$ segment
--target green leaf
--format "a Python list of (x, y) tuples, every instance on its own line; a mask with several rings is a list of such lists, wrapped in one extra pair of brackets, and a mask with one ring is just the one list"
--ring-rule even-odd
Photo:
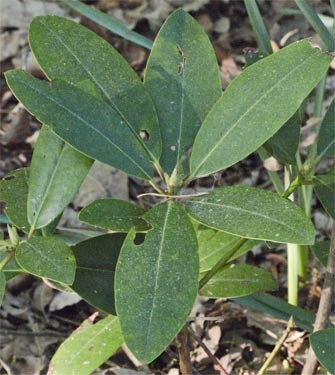
[(16, 260), (20, 267), (30, 273), (40, 277), (49, 279), (69, 285), (73, 283), (75, 276), (76, 265), (74, 256), (70, 247), (69, 247), (62, 241), (53, 237), (34, 237), (26, 241), (20, 243), (16, 250), (15, 255)]
[(326, 369), (330, 374), (335, 374), (335, 363), (334, 359), (335, 347), (335, 328), (330, 328), (315, 332), (310, 335), (310, 343), (314, 351), (316, 356), (319, 361)]
[(328, 214), (335, 220), (335, 171), (326, 175), (318, 175), (313, 178), (314, 182), (314, 189), (316, 194), (322, 205)]
[(298, 149), (300, 137), (300, 116), (298, 112), (289, 119), (264, 145), (265, 149), (273, 156), (279, 161), (283, 164), (287, 164), (296, 165), (296, 154)]
[(61, 344), (51, 361), (48, 373), (50, 375), (89, 375), (112, 356), (120, 347), (123, 343), (123, 339), (120, 328), (118, 318), (113, 316), (109, 316), (94, 324), (91, 323), (90, 319), (86, 320), (79, 328), (72, 333), (70, 337)]
[(11, 223), (20, 228), (26, 232), (28, 232), (30, 227), (27, 218), (27, 207), (28, 185), (28, 168), (22, 168), (13, 171), (7, 174), (0, 182), (0, 201), (4, 201), (6, 203), (5, 214), (9, 219)]
[(243, 186), (233, 186), (216, 189), (208, 195), (190, 200), (186, 204), (186, 209), (194, 219), (207, 226), (246, 238), (266, 240), (277, 242), (304, 244), (314, 244), (315, 231), (311, 222), (300, 208), (290, 201), (272, 192), (251, 187)]
[(168, 18), (159, 32), (153, 46), (146, 69), (144, 84), (153, 99), (158, 115), (163, 145), (161, 164), (164, 169), (169, 175), (180, 161), (185, 158), (206, 115), (222, 93), (217, 62), (213, 48), (206, 34), (200, 25), (189, 15), (180, 8)]
[(311, 248), (317, 258), (324, 267), (327, 267), (328, 258), (330, 250), (330, 241), (328, 240), (323, 240), (325, 241), (321, 241), (314, 244)]
[(334, 133), (335, 125), (335, 98), (334, 98), (327, 111), (325, 115), (321, 124), (319, 135), (317, 143), (317, 152), (320, 158), (330, 157), (335, 156), (335, 131)]
[(9, 87), (17, 98), (37, 119), (50, 128), (61, 138), (88, 156), (120, 169), (131, 175), (141, 178), (149, 179), (153, 176), (152, 164), (147, 153), (143, 147), (143, 142), (136, 137), (131, 129), (124, 125), (124, 120), (120, 114), (105, 102), (70, 84), (62, 81), (54, 81), (50, 83), (36, 79), (22, 70), (12, 70), (5, 73)]
[[(142, 148), (156, 160), (161, 156), (161, 142), (157, 116), (151, 98), (144, 88), (143, 84), (138, 76), (128, 63), (110, 44), (90, 30), (79, 24), (65, 18), (53, 16), (34, 17), (29, 30), (29, 40), (31, 48), (38, 62), (48, 78), (52, 80), (58, 78), (74, 84), (87, 79), (93, 82), (106, 101), (120, 118), (120, 126), (128, 129), (142, 146)], [(146, 142), (141, 139), (140, 132), (144, 132), (148, 135)], [(107, 125), (110, 121), (102, 125)]]
[(115, 280), (116, 309), (127, 345), (134, 355), (142, 362), (148, 363), (155, 359), (170, 343), (179, 331), (185, 322), (196, 298), (198, 285), (199, 261), (197, 251), (197, 242), (193, 227), (185, 211), (179, 204), (170, 201), (153, 207), (144, 217), (154, 227), (146, 235), (143, 243), (139, 244), (134, 243), (135, 232), (132, 230), (127, 236), (117, 264)]
[(117, 232), (128, 232), (133, 228), (137, 231), (145, 231), (149, 229), (149, 225), (140, 217), (145, 213), (144, 209), (130, 202), (116, 199), (99, 199), (89, 204), (89, 205), (82, 209), (79, 215), (79, 220), (92, 225)]
[(116, 315), (115, 309), (114, 286), (114, 279), (116, 264), (125, 236), (124, 234), (107, 234), (83, 241), (79, 243), (72, 248), (76, 261), (77, 266), (75, 280), (71, 288), (90, 304), (99, 309), (111, 314)]
[(72, 8), (86, 17), (107, 29), (119, 36), (136, 44), (144, 47), (151, 50), (152, 45), (152, 41), (138, 33), (131, 30), (122, 22), (111, 14), (106, 14), (100, 11), (96, 8), (89, 6), (77, 0), (63, 0), (63, 2)]
[[(15, 258), (12, 258), (6, 265), (3, 269), (2, 271), (4, 274), (7, 281), (18, 275), (27, 272), (20, 267), (19, 266), (15, 260)], [(8, 254), (7, 252), (0, 252), (0, 261), (4, 260), (5, 258)]]
[(260, 268), (244, 264), (242, 265), (235, 265), (225, 268), (214, 275), (201, 290), (202, 295), (213, 298), (227, 298), (243, 296), (266, 290), (272, 290), (277, 288), (277, 284), (270, 273)]
[(256, 293), (256, 294), (248, 296), (231, 299), (235, 302), (253, 309), (262, 313), (267, 314), (274, 317), (279, 319), (283, 319), (287, 321), (293, 316), (295, 324), (299, 327), (310, 332), (314, 331), (313, 330), (313, 325), (315, 321), (315, 316), (312, 312), (308, 311), (296, 306), (289, 304), (281, 298), (273, 296), (269, 294), (265, 293)]
[(318, 49), (312, 47), (308, 41), (299, 41), (284, 48), (280, 51), (261, 60), (244, 70), (228, 87), (206, 117), (196, 137), (190, 161), (192, 177), (204, 176), (230, 166), (247, 156), (258, 148), (289, 120), (298, 109), (305, 98), (326, 72), (332, 58)]
[(28, 208), (28, 219), (31, 225), (35, 228), (39, 228), (44, 227), (50, 223), (58, 216), (73, 199), (91, 166), (93, 161), (66, 144), (46, 127), (42, 127), (34, 151), (29, 176), (29, 188), (27, 208)]
[(4, 272), (0, 271), (0, 306), (1, 306), (3, 298), (5, 293), (6, 283), (6, 278)]
[[(224, 232), (218, 231), (213, 229), (206, 228), (197, 231), (199, 257), (200, 259), (200, 272), (204, 272), (210, 270), (219, 260), (223, 255), (226, 252), (236, 245), (240, 238)], [(260, 243), (260, 241), (250, 240), (240, 247), (240, 248), (228, 261), (228, 262), (233, 260), (243, 255), (253, 247)]]

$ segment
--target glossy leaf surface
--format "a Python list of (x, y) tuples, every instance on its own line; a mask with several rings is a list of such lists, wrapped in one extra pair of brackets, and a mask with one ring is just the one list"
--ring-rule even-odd
[(49, 368), (48, 375), (89, 375), (112, 356), (120, 347), (123, 343), (123, 339), (119, 323), (118, 318), (113, 316), (109, 316), (94, 324), (88, 320), (84, 321), (82, 325), (76, 330), (71, 335), (68, 339), (63, 342), (56, 352), (51, 361)]
[(312, 247), (312, 249), (315, 255), (323, 266), (326, 267), (327, 267), (328, 258), (330, 250), (330, 241), (328, 240), (323, 240), (325, 241), (316, 242)]
[(197, 242), (193, 227), (185, 211), (179, 204), (170, 201), (153, 207), (144, 217), (153, 227), (146, 235), (143, 244), (134, 244), (134, 231), (130, 232), (126, 239), (117, 264), (115, 283), (116, 308), (126, 343), (134, 355), (142, 362), (149, 363), (154, 359), (168, 346), (185, 322), (196, 298), (198, 286), (199, 263), (197, 249)]
[(0, 271), (0, 306), (1, 306), (3, 298), (5, 293), (6, 283), (6, 278), (4, 272)]
[(319, 175), (314, 177), (314, 184), (315, 182), (314, 189), (316, 194), (322, 205), (329, 215), (335, 220), (335, 172), (325, 175)]
[(93, 161), (66, 144), (57, 136), (46, 127), (42, 127), (37, 142), (35, 146), (29, 175), (28, 212), (28, 219), (31, 225), (36, 228), (40, 228), (45, 226), (52, 222), (64, 209), (72, 200), (79, 189), (82, 182), (92, 165)]
[(70, 286), (74, 280), (76, 267), (75, 258), (70, 248), (62, 241), (53, 237), (34, 237), (22, 243), (17, 247), (15, 254), (15, 258), (17, 262), (23, 269), (32, 274), (41, 277), (53, 280)]
[(26, 232), (28, 232), (30, 226), (28, 222), (27, 215), (27, 207), (28, 185), (28, 168), (21, 168), (13, 171), (7, 174), (0, 182), (0, 200), (5, 202), (6, 206), (4, 211), (6, 215), (14, 225), (20, 228)]
[(82, 209), (79, 215), (79, 220), (94, 226), (118, 232), (128, 232), (133, 228), (138, 231), (148, 230), (150, 226), (140, 217), (145, 213), (145, 210), (138, 206), (130, 202), (116, 199), (99, 199), (89, 204), (89, 205)]
[[(229, 251), (232, 247), (236, 245), (240, 238), (227, 233), (208, 228), (204, 229), (198, 230), (197, 234), (199, 251), (200, 268), (200, 272), (204, 272), (209, 270), (216, 264), (226, 251)], [(253, 247), (259, 243), (259, 241), (254, 240), (250, 240), (243, 244), (240, 248), (228, 261), (228, 262), (233, 260), (243, 255)]]
[(93, 158), (120, 169), (134, 176), (150, 179), (152, 175), (152, 165), (148, 155), (144, 149), (141, 141), (134, 135), (133, 131), (124, 125), (124, 121), (120, 114), (105, 102), (66, 82), (54, 80), (52, 84), (39, 80), (19, 69), (6, 72), (7, 83), (17, 98), (37, 119), (50, 128), (61, 138), (83, 153)]
[(306, 244), (313, 244), (315, 233), (314, 228), (311, 222), (300, 208), (288, 200), (283, 198), (272, 192), (251, 187), (243, 186), (234, 186), (215, 189), (215, 190), (209, 194), (202, 197), (190, 200), (186, 204), (186, 209), (194, 219), (205, 225), (219, 230), (246, 238), (267, 240), (276, 242)]
[(317, 143), (317, 150), (319, 157), (323, 158), (324, 157), (330, 157), (335, 156), (335, 102), (335, 98), (334, 98), (327, 111), (321, 124), (320, 130), (319, 131), (319, 135)]
[(334, 359), (335, 347), (335, 328), (331, 328), (323, 330), (317, 331), (310, 335), (310, 343), (314, 351), (316, 356), (319, 361), (327, 370), (331, 374), (335, 374), (335, 363)]
[[(121, 121), (119, 126), (128, 128), (143, 146), (147, 147), (155, 157), (159, 158), (161, 151), (160, 135), (155, 111), (150, 97), (147, 93), (140, 79), (128, 63), (109, 43), (87, 28), (75, 22), (62, 17), (50, 16), (34, 17), (29, 30), (29, 41), (33, 52), (42, 69), (50, 80), (61, 79), (74, 84), (87, 79), (95, 85), (106, 101), (120, 117)], [(140, 131), (145, 131), (148, 135), (147, 142), (141, 142)]]
[(90, 304), (99, 309), (111, 314), (116, 315), (115, 310), (114, 285), (114, 280), (116, 264), (125, 236), (122, 234), (107, 234), (83, 241), (79, 243), (72, 248), (76, 261), (77, 268), (75, 278), (72, 289)]
[(226, 298), (243, 296), (266, 290), (272, 290), (277, 288), (277, 284), (270, 273), (260, 268), (244, 264), (239, 265), (235, 265), (231, 267), (227, 267), (215, 274), (201, 290), (201, 295), (213, 298)]
[(261, 60), (244, 70), (228, 87), (222, 96), (207, 115), (195, 140), (191, 157), (191, 176), (203, 176), (228, 167), (242, 159), (257, 149), (291, 118), (298, 109), (305, 98), (320, 80), (331, 62), (331, 57), (312, 47), (308, 41), (299, 41), (284, 48), (280, 51)]
[(186, 156), (191, 146), (203, 120), (210, 109), (221, 95), (221, 84), (218, 72), (218, 65), (213, 48), (206, 34), (200, 25), (189, 15), (180, 8), (168, 18), (156, 37), (146, 68), (144, 84), (153, 99), (158, 114), (163, 146), (161, 161), (162, 168), (170, 175), (178, 161)]

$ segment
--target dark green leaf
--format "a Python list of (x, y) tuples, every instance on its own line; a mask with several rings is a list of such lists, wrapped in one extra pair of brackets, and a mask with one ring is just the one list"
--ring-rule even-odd
[(234, 186), (216, 189), (208, 195), (190, 200), (186, 204), (186, 208), (192, 217), (207, 226), (246, 238), (266, 240), (287, 243), (310, 244), (314, 243), (315, 230), (311, 222), (300, 208), (287, 199), (282, 198), (278, 195), (272, 192), (251, 187), (243, 186)]
[[(219, 260), (225, 252), (229, 251), (232, 247), (236, 245), (240, 238), (224, 232), (218, 231), (213, 229), (206, 228), (197, 231), (198, 245), (199, 249), (200, 267), (200, 272), (204, 272), (210, 270)], [(228, 262), (233, 260), (243, 255), (253, 247), (259, 243), (259, 241), (254, 240), (250, 240), (240, 247), (240, 248), (228, 261)]]
[(26, 241), (22, 242), (16, 249), (15, 256), (17, 263), (26, 271), (37, 276), (49, 279), (63, 283), (70, 286), (74, 280), (76, 267), (75, 258), (70, 248), (62, 240), (52, 237), (34, 237)]
[(131, 175), (143, 178), (150, 179), (153, 174), (153, 167), (148, 155), (143, 147), (142, 143), (129, 127), (124, 126), (124, 120), (117, 111), (103, 101), (72, 85), (62, 81), (54, 81), (50, 83), (39, 80), (20, 70), (6, 71), (7, 82), (14, 94), (37, 119), (50, 128), (60, 137), (88, 156), (125, 171)]
[(133, 228), (137, 231), (144, 231), (149, 229), (149, 225), (144, 220), (140, 218), (145, 212), (145, 210), (138, 206), (130, 202), (122, 200), (112, 199), (99, 199), (89, 204), (89, 205), (82, 209), (79, 215), (79, 220), (92, 225), (114, 231), (121, 232), (128, 232)]
[(27, 232), (29, 231), (29, 224), (27, 218), (27, 207), (28, 185), (28, 168), (21, 168), (13, 171), (6, 175), (0, 183), (0, 201), (6, 202), (5, 212), (11, 223)]
[(1, 306), (3, 298), (5, 293), (6, 283), (6, 278), (4, 272), (0, 271), (0, 306)]
[[(34, 17), (29, 30), (29, 42), (36, 59), (49, 79), (53, 80), (57, 78), (74, 84), (87, 79), (93, 82), (106, 101), (118, 115), (120, 119), (120, 126), (128, 129), (147, 152), (156, 160), (160, 157), (161, 151), (160, 135), (157, 118), (152, 101), (138, 76), (123, 57), (107, 42), (90, 30), (79, 24), (65, 18), (50, 16)], [(141, 130), (147, 134), (147, 139), (144, 143), (140, 136)]]
[(287, 303), (281, 298), (276, 297), (265, 293), (257, 293), (250, 296), (234, 298), (233, 301), (245, 306), (249, 307), (255, 310), (269, 315), (279, 319), (283, 319), (287, 321), (293, 316), (295, 324), (299, 327), (310, 332), (314, 331), (313, 330), (313, 325), (315, 321), (315, 315), (311, 312)]
[(298, 149), (300, 137), (300, 117), (299, 113), (297, 113), (289, 119), (264, 145), (265, 149), (273, 156), (279, 161), (283, 164), (296, 164), (296, 154)]
[(168, 18), (156, 38), (148, 62), (146, 70), (144, 84), (153, 99), (158, 115), (163, 145), (161, 164), (165, 171), (170, 175), (176, 165), (179, 171), (181, 160), (185, 158), (191, 146), (203, 120), (210, 109), (222, 93), (217, 62), (213, 48), (206, 34), (200, 25), (189, 15), (180, 8)]
[(34, 151), (29, 176), (29, 188), (27, 208), (28, 208), (28, 219), (33, 228), (38, 228), (44, 227), (55, 219), (73, 199), (91, 166), (93, 161), (66, 144), (46, 127), (42, 127)]
[(131, 41), (136, 44), (144, 47), (151, 50), (152, 45), (152, 41), (149, 39), (128, 28), (125, 24), (111, 14), (106, 14), (100, 11), (96, 8), (89, 6), (77, 0), (63, 0), (65, 4), (69, 5), (72, 8), (86, 17), (107, 29), (116, 34), (127, 40)]
[(330, 241), (328, 240), (324, 240), (326, 241), (322, 241), (315, 243), (312, 247), (312, 249), (315, 255), (324, 267), (327, 267), (328, 258), (330, 250)]
[(116, 308), (126, 342), (133, 354), (141, 361), (147, 363), (152, 361), (167, 347), (186, 321), (197, 294), (198, 284), (199, 262), (197, 251), (197, 242), (193, 227), (185, 211), (179, 204), (170, 201), (153, 207), (144, 217), (153, 227), (146, 235), (143, 243), (139, 244), (134, 243), (135, 232), (131, 230), (126, 239), (117, 264), (115, 281)]
[(191, 176), (196, 177), (204, 176), (230, 166), (242, 159), (257, 149), (294, 115), (305, 98), (326, 72), (332, 58), (318, 49), (312, 47), (308, 41), (299, 41), (284, 48), (280, 51), (261, 60), (244, 70), (232, 83), (213, 107), (205, 119), (195, 140), (191, 157)]
[(223, 269), (214, 275), (205, 285), (201, 290), (202, 295), (213, 298), (230, 298), (248, 295), (257, 292), (268, 290), (272, 290), (277, 288), (277, 284), (270, 273), (260, 268), (244, 264), (242, 265), (234, 265)]
[(329, 215), (335, 220), (335, 172), (324, 175), (314, 176), (314, 184), (315, 182), (314, 189), (316, 194), (322, 205)]
[(335, 156), (335, 102), (335, 98), (334, 98), (327, 111), (325, 115), (320, 128), (319, 135), (317, 143), (317, 152), (320, 158), (329, 157)]
[(125, 236), (122, 234), (107, 234), (83, 241), (74, 246), (72, 249), (76, 259), (77, 266), (75, 280), (71, 288), (90, 304), (99, 309), (111, 314), (116, 315), (115, 309), (114, 286), (114, 279), (116, 264)]
[(109, 316), (94, 324), (88, 318), (79, 328), (72, 333), (70, 337), (61, 344), (51, 361), (48, 373), (50, 375), (89, 375), (112, 356), (120, 347), (123, 343), (123, 339), (119, 323), (118, 318), (113, 316)]
[(314, 351), (316, 356), (319, 361), (326, 369), (330, 374), (335, 374), (335, 362), (334, 358), (335, 348), (335, 328), (331, 328), (323, 330), (317, 331), (310, 335), (310, 343)]

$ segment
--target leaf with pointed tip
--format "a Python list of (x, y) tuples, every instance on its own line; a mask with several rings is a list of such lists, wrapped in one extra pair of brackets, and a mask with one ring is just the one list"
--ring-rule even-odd
[(335, 374), (335, 363), (334, 359), (335, 347), (335, 328), (329, 328), (323, 330), (317, 331), (310, 335), (310, 343), (316, 356), (318, 360), (326, 369), (330, 374)]
[(305, 98), (324, 75), (332, 59), (330, 56), (311, 46), (310, 42), (305, 40), (294, 43), (248, 67), (231, 83), (206, 117), (196, 137), (194, 144), (190, 162), (191, 176), (196, 177), (204, 176), (230, 166), (244, 158), (257, 149), (277, 131), (298, 109)]
[(153, 99), (158, 114), (163, 146), (161, 161), (162, 168), (170, 175), (174, 168), (187, 155), (202, 122), (208, 112), (221, 95), (222, 91), (217, 62), (213, 48), (206, 34), (202, 28), (191, 16), (180, 8), (168, 17), (156, 38), (146, 68), (144, 84)]
[(26, 241), (20, 243), (15, 252), (15, 258), (20, 267), (32, 274), (40, 277), (50, 279), (70, 286), (74, 280), (76, 267), (75, 258), (70, 247), (69, 247), (62, 241), (54, 237), (34, 237)]
[(108, 234), (92, 238), (81, 242), (75, 245), (72, 250), (76, 259), (76, 266), (77, 264), (75, 279), (71, 288), (90, 304), (99, 309), (111, 314), (116, 315), (115, 309), (114, 286), (114, 278), (116, 265), (120, 250), (125, 238), (125, 234)]
[(326, 175), (318, 175), (313, 178), (314, 182), (314, 189), (316, 194), (322, 205), (328, 214), (335, 220), (335, 171)]
[(264, 144), (265, 149), (274, 157), (283, 164), (287, 164), (296, 165), (296, 154), (298, 149), (300, 137), (300, 121), (301, 117), (299, 113), (301, 111), (298, 111)]
[[(209, 270), (217, 263), (224, 253), (230, 250), (240, 239), (239, 237), (223, 232), (208, 228), (197, 231), (198, 245), (199, 256), (200, 262), (200, 272), (204, 272)], [(253, 247), (261, 242), (254, 240), (249, 240), (239, 248), (239, 250), (227, 261), (229, 262), (243, 255)]]
[(28, 220), (35, 229), (44, 227), (50, 223), (58, 216), (73, 199), (91, 166), (93, 161), (66, 144), (57, 136), (46, 127), (42, 127), (35, 147), (29, 174), (29, 187), (27, 207), (28, 211)]
[(330, 241), (328, 240), (323, 240), (325, 241), (320, 241), (315, 243), (312, 247), (312, 250), (317, 258), (324, 267), (327, 267), (328, 258), (330, 249)]
[(216, 273), (205, 285), (201, 290), (202, 295), (212, 298), (230, 298), (244, 296), (258, 292), (268, 290), (272, 290), (277, 288), (277, 284), (269, 272), (257, 267), (244, 264), (245, 265), (234, 265), (230, 267), (227, 267)]
[(27, 217), (27, 207), (28, 185), (28, 168), (22, 168), (13, 171), (7, 174), (0, 182), (0, 201), (4, 201), (6, 204), (5, 213), (12, 223), (26, 232), (29, 232), (29, 225)]
[(0, 271), (0, 306), (1, 306), (3, 298), (5, 293), (6, 283), (6, 278), (4, 272)]
[[(33, 18), (29, 31), (29, 42), (32, 50), (43, 71), (50, 80), (61, 79), (74, 84), (87, 79), (93, 83), (108, 103), (119, 116), (122, 121), (118, 126), (127, 127), (131, 131), (146, 151), (152, 155), (153, 159), (158, 160), (161, 153), (161, 142), (157, 116), (151, 99), (138, 76), (128, 63), (110, 44), (90, 30), (75, 22), (65, 18), (54, 16), (42, 16)], [(140, 132), (145, 132), (148, 136), (145, 142), (141, 139)]]
[(51, 361), (49, 368), (48, 375), (89, 375), (112, 356), (120, 347), (123, 343), (123, 339), (119, 323), (118, 318), (113, 316), (109, 316), (94, 324), (88, 319), (82, 323), (80, 327), (73, 332), (70, 337), (63, 342), (57, 350)]
[(126, 343), (131, 351), (140, 361), (148, 363), (155, 359), (170, 343), (179, 331), (185, 322), (196, 298), (198, 286), (199, 262), (197, 250), (197, 242), (193, 227), (184, 209), (177, 203), (171, 201), (155, 206), (143, 216), (153, 227), (146, 235), (143, 244), (134, 243), (135, 232), (131, 231), (128, 235), (122, 248), (117, 265), (115, 280), (116, 309)]
[(5, 73), (8, 85), (20, 102), (40, 121), (46, 125), (60, 137), (77, 149), (88, 156), (120, 169), (131, 175), (149, 180), (153, 175), (153, 165), (147, 153), (143, 147), (143, 143), (134, 135), (133, 131), (124, 125), (124, 121), (118, 112), (102, 100), (66, 82), (56, 80), (51, 83), (39, 80), (20, 70), (12, 70)]
[(216, 189), (208, 195), (190, 200), (186, 204), (186, 208), (190, 215), (204, 225), (232, 234), (248, 238), (266, 240), (277, 242), (305, 244), (314, 244), (315, 230), (310, 220), (299, 207), (290, 201), (281, 197), (277, 194), (256, 188), (244, 186), (232, 186)]
[(335, 126), (335, 98), (334, 98), (327, 111), (322, 121), (317, 142), (317, 152), (320, 158), (330, 157), (335, 156), (335, 130), (334, 132)]
[(89, 205), (82, 209), (79, 215), (79, 220), (94, 226), (118, 232), (128, 232), (133, 228), (137, 231), (146, 231), (151, 227), (141, 217), (145, 213), (144, 209), (130, 202), (116, 199), (99, 199), (89, 204)]

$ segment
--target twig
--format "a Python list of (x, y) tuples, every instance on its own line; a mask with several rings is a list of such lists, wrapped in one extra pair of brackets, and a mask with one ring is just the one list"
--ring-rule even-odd
[(179, 358), (179, 364), (180, 370), (182, 375), (191, 375), (192, 373), (192, 366), (190, 358), (190, 353), (188, 345), (187, 335), (187, 331), (184, 327), (178, 334), (176, 338), (176, 345), (178, 350)]
[(263, 375), (277, 354), (287, 338), (288, 335), (293, 325), (293, 318), (291, 317), (288, 322), (287, 326), (283, 334), (277, 342), (274, 348), (267, 359), (264, 363), (261, 368), (258, 372), (257, 375)]
[(207, 355), (211, 360), (214, 363), (219, 367), (222, 374), (225, 375), (229, 375), (228, 373), (218, 359), (209, 349), (204, 343), (195, 333), (189, 323), (187, 323), (186, 326), (188, 330), (192, 336), (198, 343), (203, 350), (204, 350)]
[[(313, 332), (315, 332), (326, 328), (328, 324), (329, 316), (334, 293), (335, 265), (335, 224), (334, 222), (332, 232), (331, 242), (327, 265), (325, 278), (320, 300), (319, 306), (314, 324), (314, 328)], [(312, 375), (316, 373), (317, 363), (317, 359), (315, 354), (311, 346), (310, 346), (305, 364), (301, 375)]]

